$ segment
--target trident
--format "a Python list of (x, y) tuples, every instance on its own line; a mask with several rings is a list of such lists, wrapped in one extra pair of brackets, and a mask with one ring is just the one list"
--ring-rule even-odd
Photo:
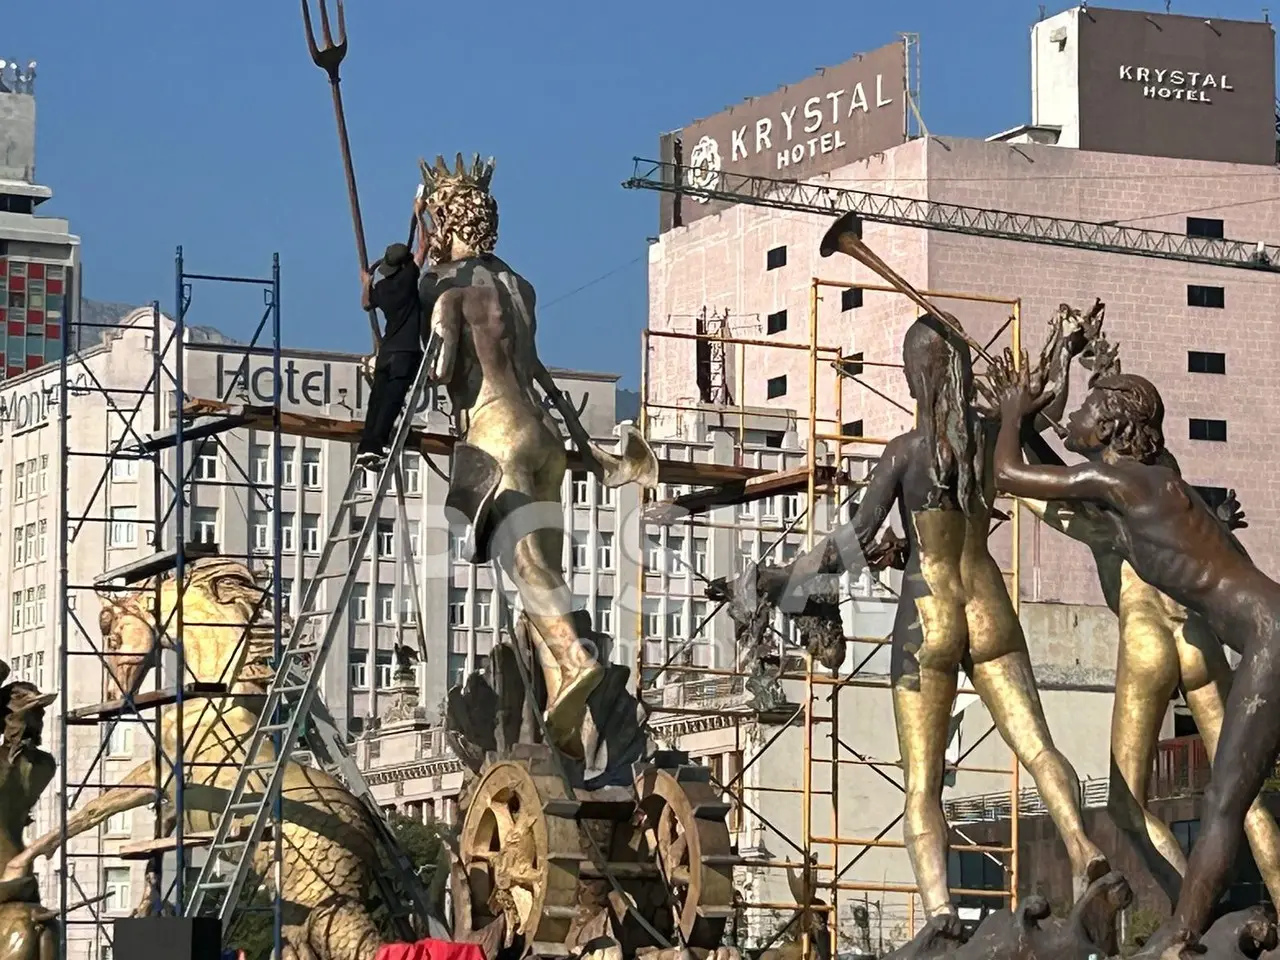
[[(317, 45), (310, 14), (308, 0), (301, 0), (302, 12), (311, 60), (327, 74), (330, 84), (344, 165), (359, 261), (362, 272), (367, 272), (369, 265), (353, 165), (340, 88), (340, 66), (347, 53), (347, 44), (343, 0), (336, 0), (338, 36), (336, 44), (332, 33), (325, 0), (319, 0), (323, 45)], [(375, 354), (380, 347), (381, 339), (373, 308), (368, 313)]]

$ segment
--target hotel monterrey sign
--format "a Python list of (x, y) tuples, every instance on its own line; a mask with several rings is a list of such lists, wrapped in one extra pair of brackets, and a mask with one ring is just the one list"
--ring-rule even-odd
[[(884, 151), (906, 140), (906, 43), (898, 42), (852, 59), (764, 97), (755, 98), (661, 138), (662, 159), (682, 165), (685, 183), (714, 191), (723, 184), (726, 173), (788, 179), (806, 179)], [(724, 209), (727, 204), (702, 197), (681, 197), (679, 222), (686, 223)], [(672, 218), (664, 208), (663, 229), (670, 228)]]

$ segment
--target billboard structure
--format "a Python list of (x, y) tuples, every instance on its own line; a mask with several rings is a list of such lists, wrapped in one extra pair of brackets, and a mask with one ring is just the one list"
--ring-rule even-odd
[(1060, 145), (1099, 152), (1271, 166), (1276, 162), (1275, 99), (1275, 33), (1270, 22), (1225, 20), (1079, 6), (1041, 22), (1033, 28), (1033, 124), (1061, 127)]
[[(909, 37), (822, 70), (799, 83), (748, 101), (660, 137), (661, 158), (682, 168), (681, 176), (692, 186), (714, 189), (724, 174), (755, 175), (786, 179), (807, 179), (897, 146), (907, 140), (909, 107), (908, 50)], [(725, 210), (727, 202), (675, 196), (664, 198), (661, 225), (663, 231)]]

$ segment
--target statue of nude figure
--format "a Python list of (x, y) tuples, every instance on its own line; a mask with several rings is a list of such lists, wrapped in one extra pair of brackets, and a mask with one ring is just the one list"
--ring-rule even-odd
[(1088, 513), (1105, 533), (1113, 551), (1127, 561), (1141, 580), (1198, 616), (1215, 636), (1239, 640), (1244, 657), (1232, 681), (1217, 742), (1217, 758), (1201, 808), (1201, 833), (1189, 859), (1173, 918), (1149, 939), (1140, 955), (1158, 956), (1205, 933), (1237, 857), (1246, 817), (1280, 752), (1280, 748), (1280, 585), (1263, 574), (1203, 500), (1172, 468), (1157, 463), (1164, 446), (1160, 394), (1149, 381), (1127, 373), (1099, 379), (1066, 426), (1066, 448), (1092, 458), (1070, 466), (1029, 464), (1024, 460), (1018, 428), (1044, 401), (1039, 375), (1009, 356), (991, 365), (988, 375), (1003, 414), (993, 460), (999, 489), (1019, 498), (1065, 503), (1077, 514)]
[[(1176, 900), (1186, 868), (1186, 857), (1166, 823), (1147, 810), (1147, 794), (1159, 732), (1171, 696), (1180, 685), (1211, 763), (1215, 754), (1232, 676), (1221, 641), (1201, 618), (1140, 579), (1129, 562), (1114, 549), (1111, 532), (1092, 511), (1078, 511), (1065, 502), (1024, 499), (1020, 502), (1049, 526), (1086, 545), (1091, 550), (1106, 603), (1118, 619), (1119, 637), (1111, 734), (1112, 773), (1108, 807), (1113, 820), (1134, 842), (1152, 875), (1171, 900)], [(1280, 829), (1266, 807), (1256, 799), (1245, 818), (1245, 831), (1272, 902), (1280, 902)], [(1094, 359), (1090, 382), (1121, 373), (1119, 360), (1104, 339), (1091, 344), (1105, 360)], [(1228, 530), (1247, 527), (1233, 492), (1215, 513)], [(1180, 475), (1176, 459), (1165, 449), (1157, 461)]]
[[(475, 541), (474, 563), (488, 558), (490, 548), (506, 575), (514, 580), (527, 618), (541, 641), (537, 653), (547, 687), (546, 725), (549, 736), (563, 751), (575, 753), (588, 698), (604, 675), (594, 651), (579, 635), (561, 565), (564, 538), (561, 487), (566, 468), (566, 447), (557, 425), (538, 397), (538, 389), (553, 401), (586, 464), (609, 487), (631, 482), (657, 486), (657, 457), (637, 433), (624, 433), (624, 453), (618, 458), (596, 448), (541, 361), (536, 350), (535, 294), (532, 285), (492, 253), (497, 237), (497, 205), (488, 191), (493, 162), (476, 159), (468, 170), (460, 157), (453, 172), (439, 158), (434, 167), (422, 166), (426, 188), (418, 212), (420, 228), (428, 238), (428, 265), (419, 284), (425, 312), (439, 347), (432, 376), (448, 388), (458, 437), (450, 491), (455, 503), (466, 503)], [(497, 485), (490, 491), (470, 489), (485, 483), (466, 473), (481, 462)]]
[[(1037, 693), (1026, 642), (1001, 571), (988, 550), (988, 536), (994, 492), (989, 461), (993, 426), (979, 421), (973, 405), (970, 348), (948, 323), (924, 314), (907, 330), (903, 348), (904, 373), (917, 407), (918, 426), (890, 441), (872, 472), (854, 518), (788, 566), (757, 570), (759, 594), (790, 611), (820, 606), (833, 611), (832, 595), (838, 573), (866, 565), (865, 555), (896, 503), (908, 540), (904, 579), (894, 627), (891, 667), (893, 701), (905, 782), (904, 838), (931, 930), (959, 937), (959, 924), (947, 883), (948, 831), (941, 804), (946, 748), (960, 669), (965, 670), (1007, 744), (1030, 772), (1068, 850), (1077, 897), (1110, 869), (1103, 853), (1086, 835), (1079, 806), (1079, 781), (1069, 762), (1054, 746)], [(1071, 356), (1083, 347), (1083, 336), (1063, 336), (1060, 323), (1045, 352), (1054, 355), (1064, 378)]]

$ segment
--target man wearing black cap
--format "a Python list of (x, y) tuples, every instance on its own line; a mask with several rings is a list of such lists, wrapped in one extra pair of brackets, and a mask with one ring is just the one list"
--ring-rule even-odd
[[(423, 357), (423, 337), (422, 308), (418, 292), (418, 277), (426, 252), (424, 231), (418, 230), (418, 250), (414, 254), (404, 243), (394, 243), (387, 247), (383, 259), (374, 266), (381, 277), (375, 284), (368, 272), (363, 275), (362, 307), (367, 310), (377, 307), (383, 315), (386, 328), (376, 356), (373, 379), (364, 428), (357, 450), (356, 463), (373, 468), (382, 463), (398, 415), (403, 407)], [(415, 203), (415, 213), (420, 219), (421, 213)]]

